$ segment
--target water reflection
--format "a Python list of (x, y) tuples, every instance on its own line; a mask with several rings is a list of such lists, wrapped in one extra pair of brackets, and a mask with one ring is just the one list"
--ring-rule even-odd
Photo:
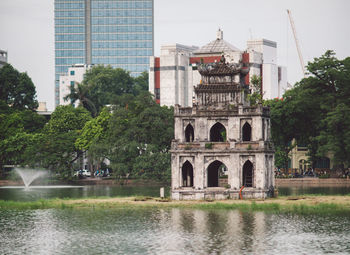
[(122, 209), (104, 210), (100, 209), (60, 210), (0, 211), (0, 254), (295, 254), (350, 253), (350, 239), (348, 228), (350, 221), (350, 217), (289, 215), (285, 214), (266, 214), (262, 212), (250, 213), (245, 213), (235, 210), (198, 210), (173, 208), (175, 209)]
[[(261, 212), (255, 213), (244, 213), (237, 210), (223, 211), (183, 210), (185, 209), (171, 209), (171, 226), (173, 230), (189, 236), (188, 240), (184, 238), (178, 239), (172, 244), (176, 247), (188, 247), (184, 252), (196, 253), (199, 246), (204, 254), (208, 254), (212, 253), (219, 254), (226, 252), (228, 247), (232, 247), (233, 251), (244, 251), (256, 253), (264, 252), (265, 248), (264, 239), (266, 230), (265, 219), (265, 214)], [(194, 236), (197, 238), (190, 238)], [(188, 244), (189, 240), (191, 245)]]
[[(61, 187), (57, 186), (53, 188), (47, 188), (48, 186), (41, 188), (33, 187), (33, 186), (26, 189), (22, 187), (11, 188), (5, 187), (0, 187), (0, 200), (27, 201), (34, 201), (39, 199), (62, 198), (84, 198), (88, 197), (115, 196), (159, 196), (159, 192), (160, 186), (138, 187), (126, 186), (122, 186), (92, 185), (90, 186), (63, 186)], [(165, 190), (166, 197), (170, 195), (170, 189), (168, 186)]]
[[(104, 196), (151, 196), (155, 197), (159, 196), (159, 192), (160, 186), (143, 187), (119, 186), (105, 186), (94, 185), (90, 186), (68, 187), (58, 188), (60, 187), (52, 188), (35, 188), (33, 187), (28, 189), (20, 188), (8, 188), (0, 187), (0, 200), (28, 201), (32, 201), (40, 199), (61, 198), (80, 198)], [(279, 195), (292, 195), (315, 194), (338, 195), (350, 194), (350, 184), (349, 186), (337, 187), (306, 187), (302, 186), (294, 187), (279, 187)], [(170, 188), (166, 186), (166, 196), (169, 196), (170, 192)]]

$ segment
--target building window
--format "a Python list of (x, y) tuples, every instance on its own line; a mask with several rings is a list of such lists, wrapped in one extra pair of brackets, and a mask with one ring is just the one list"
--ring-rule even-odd
[(194, 130), (191, 124), (188, 124), (185, 130), (185, 138), (186, 142), (193, 142), (194, 138)]
[(70, 84), (73, 88), (74, 86), (74, 81), (71, 81)]
[(246, 122), (243, 127), (242, 134), (243, 132), (243, 141), (251, 141), (251, 127), (249, 123), (247, 122)]
[(155, 88), (155, 98), (159, 100), (160, 98), (160, 89), (159, 88)]
[(75, 75), (75, 71), (70, 71), (70, 75), (73, 76)]
[(226, 140), (226, 130), (224, 126), (220, 123), (219, 122), (214, 125), (213, 126), (210, 130), (210, 141), (215, 142), (225, 142)]

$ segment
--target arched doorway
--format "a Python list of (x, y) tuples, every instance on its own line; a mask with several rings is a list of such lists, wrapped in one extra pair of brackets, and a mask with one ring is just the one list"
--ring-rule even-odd
[(207, 183), (208, 187), (219, 187), (219, 176), (225, 172), (223, 171), (227, 171), (227, 169), (225, 165), (220, 161), (216, 160), (210, 164), (207, 169)]
[(300, 159), (302, 160), (299, 160), (299, 169), (301, 174), (302, 174), (307, 171), (310, 166), (308, 162), (304, 159)]
[(194, 138), (194, 130), (191, 124), (188, 124), (185, 130), (185, 138), (186, 142), (193, 142)]
[(188, 161), (187, 161), (183, 164), (182, 169), (182, 186), (185, 187), (193, 187), (193, 169), (192, 164)]
[(222, 142), (226, 141), (226, 129), (221, 123), (217, 122), (215, 125), (214, 124), (210, 130), (210, 141), (215, 142)]
[(248, 159), (243, 166), (243, 186), (248, 187), (253, 187), (253, 165)]
[(243, 141), (251, 141), (251, 127), (249, 123), (247, 121), (243, 126), (242, 131)]

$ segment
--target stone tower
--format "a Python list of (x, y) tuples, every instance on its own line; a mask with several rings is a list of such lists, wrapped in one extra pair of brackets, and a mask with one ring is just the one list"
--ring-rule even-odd
[(171, 193), (172, 199), (180, 200), (189, 199), (216, 199), (239, 198), (240, 189), (244, 186), (242, 193), (243, 198), (264, 198), (273, 194), (274, 186), (274, 152), (270, 138), (270, 109), (259, 104), (251, 106), (246, 97), (251, 91), (245, 83), (245, 77), (249, 71), (249, 63), (244, 64), (240, 61), (236, 63), (227, 63), (223, 55), (219, 63), (201, 64), (197, 67), (202, 77), (200, 83), (194, 89), (196, 96), (196, 101), (192, 107), (181, 107), (177, 104), (174, 111), (175, 125), (175, 138), (172, 143), (172, 186)]

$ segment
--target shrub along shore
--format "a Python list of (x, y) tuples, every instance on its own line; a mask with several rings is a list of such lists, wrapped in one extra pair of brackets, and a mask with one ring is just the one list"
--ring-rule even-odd
[(107, 198), (103, 197), (80, 199), (63, 199), (41, 200), (30, 202), (6, 201), (0, 200), (0, 210), (10, 210), (14, 209), (19, 210), (54, 209), (126, 209), (131, 208), (135, 209), (166, 208), (209, 209), (236, 209), (244, 211), (260, 211), (276, 213), (322, 214), (335, 214), (350, 215), (350, 194), (345, 196), (310, 196), (288, 197), (271, 198), (264, 200), (218, 200), (214, 201), (210, 200), (194, 201), (175, 201), (168, 199), (162, 199), (150, 197), (123, 197)]

